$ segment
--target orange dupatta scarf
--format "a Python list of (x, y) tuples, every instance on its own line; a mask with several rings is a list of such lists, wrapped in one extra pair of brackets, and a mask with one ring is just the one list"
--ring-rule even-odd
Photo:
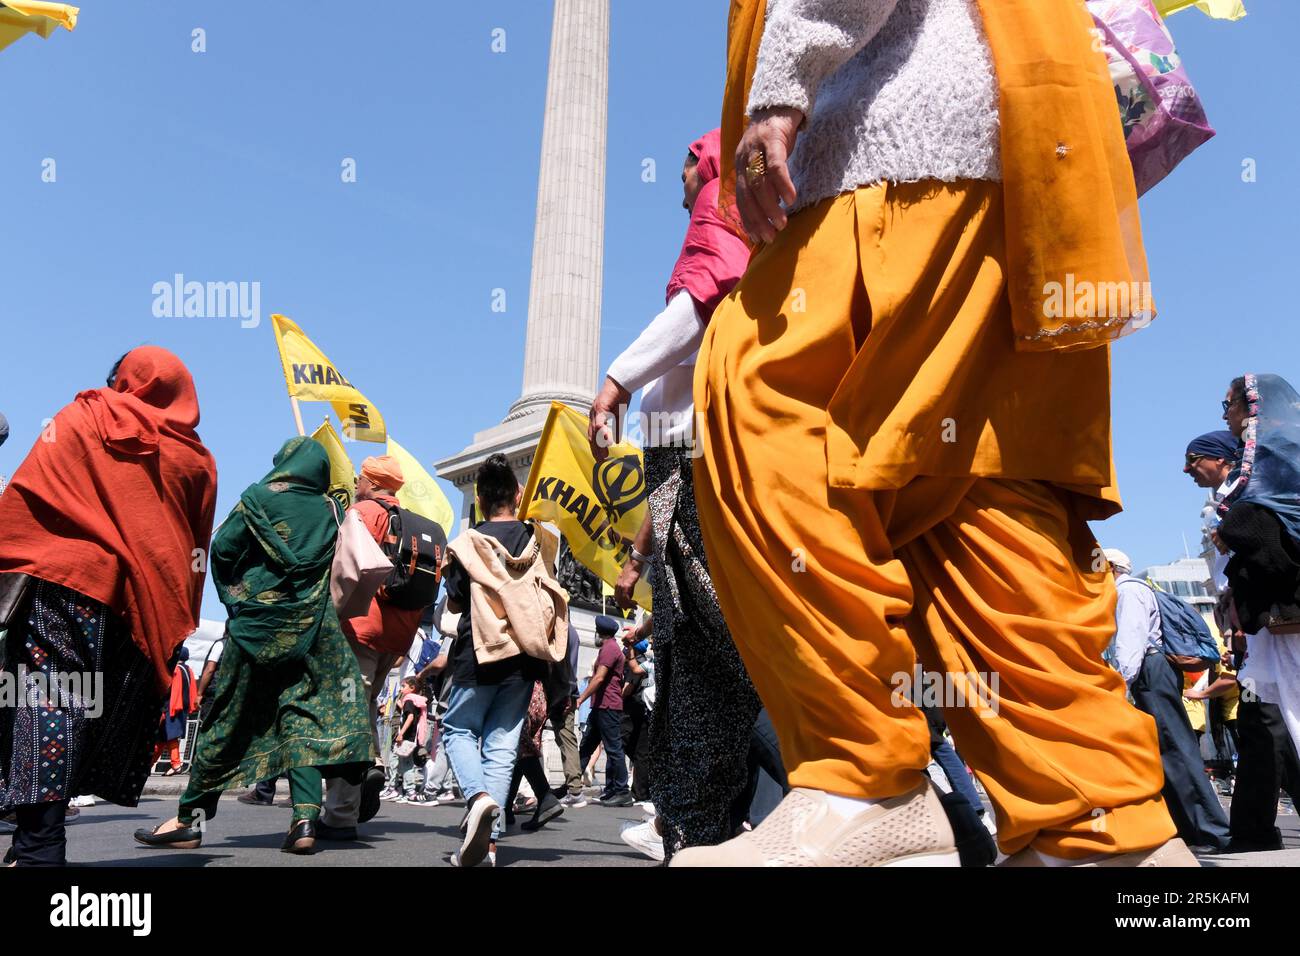
[[(1094, 347), (1149, 324), (1154, 314), (1134, 181), (1106, 61), (1094, 41), (1093, 22), (1082, 0), (977, 0), (999, 81), (1001, 154), (1006, 228), (1007, 282), (1017, 349), (1035, 351)], [(723, 139), (720, 208), (735, 202), (735, 153), (747, 122), (746, 108), (765, 23), (767, 0), (732, 0), (728, 29), (728, 68), (721, 125)]]

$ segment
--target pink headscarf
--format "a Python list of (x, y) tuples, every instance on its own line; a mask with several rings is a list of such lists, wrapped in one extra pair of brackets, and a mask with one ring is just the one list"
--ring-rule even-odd
[(691, 144), (690, 150), (698, 159), (697, 170), (703, 185), (692, 210), (691, 219), (683, 245), (666, 290), (666, 299), (670, 300), (680, 291), (685, 290), (696, 303), (703, 319), (707, 322), (720, 302), (734, 287), (746, 269), (750, 253), (745, 243), (731, 228), (718, 207), (720, 185), (721, 137), (720, 129), (713, 129)]

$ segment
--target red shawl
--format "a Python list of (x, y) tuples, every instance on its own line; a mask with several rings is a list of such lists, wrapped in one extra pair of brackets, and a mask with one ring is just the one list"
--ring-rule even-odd
[(188, 667), (183, 662), (176, 666), (171, 683), (170, 694), (166, 712), (167, 716), (173, 718), (182, 715), (188, 715), (194, 711), (194, 683), (193, 676)]
[(159, 691), (165, 694), (171, 682), (170, 662), (175, 649), (198, 625), (208, 546), (215, 508), (216, 476), (214, 460), (194, 430), (200, 418), (193, 378), (178, 357), (161, 348), (146, 346), (133, 350), (122, 360), (114, 387), (84, 391), (58, 413), (19, 468), (0, 501), (0, 572), (23, 572), (72, 589), (102, 603), (128, 622), (133, 640), (154, 665)]
[(668, 283), (666, 297), (669, 301), (681, 290), (685, 289), (699, 307), (700, 317), (707, 323), (718, 304), (734, 287), (746, 269), (750, 253), (746, 244), (733, 230), (718, 207), (721, 148), (720, 130), (714, 129), (692, 144), (690, 150), (698, 159), (697, 170), (703, 186), (692, 209), (690, 224), (678, 259)]

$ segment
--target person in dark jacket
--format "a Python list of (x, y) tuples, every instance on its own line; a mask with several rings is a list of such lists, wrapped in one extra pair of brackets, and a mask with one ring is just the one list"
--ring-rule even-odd
[(1232, 818), (1233, 851), (1281, 849), (1281, 836), (1273, 822), (1279, 785), (1293, 793), (1300, 781), (1300, 757), (1296, 756), (1300, 737), (1300, 396), (1282, 377), (1266, 374), (1247, 374), (1232, 381), (1222, 405), (1224, 421), (1242, 444), (1240, 460), (1218, 507), (1220, 523), (1211, 536), (1220, 552), (1231, 555), (1225, 570), (1232, 596), (1232, 610), (1240, 629), (1233, 634), (1236, 651), (1242, 662), (1237, 676), (1243, 692), (1237, 727), (1241, 749)]

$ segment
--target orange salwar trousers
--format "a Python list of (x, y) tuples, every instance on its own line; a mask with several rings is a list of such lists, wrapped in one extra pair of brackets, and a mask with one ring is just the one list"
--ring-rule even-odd
[(1163, 779), (1154, 721), (1126, 702), (1122, 679), (1100, 659), (1114, 631), (1115, 587), (1086, 521), (1118, 510), (1109, 451), (1109, 350), (1021, 353), (1014, 349), (1005, 285), (1000, 187), (993, 183), (873, 185), (797, 212), (774, 242), (758, 252), (741, 282), (715, 313), (697, 362), (695, 393), (703, 455), (696, 463), (696, 495), (711, 571), (731, 632), (777, 730), (791, 785), (874, 799), (898, 795), (920, 784), (930, 757), (927, 723), (906, 696), (917, 662), (966, 690), (967, 705), (943, 709), (963, 757), (973, 767), (995, 807), (1000, 848), (1009, 854), (1028, 846), (1065, 858), (1157, 847), (1176, 832), (1160, 796)]

